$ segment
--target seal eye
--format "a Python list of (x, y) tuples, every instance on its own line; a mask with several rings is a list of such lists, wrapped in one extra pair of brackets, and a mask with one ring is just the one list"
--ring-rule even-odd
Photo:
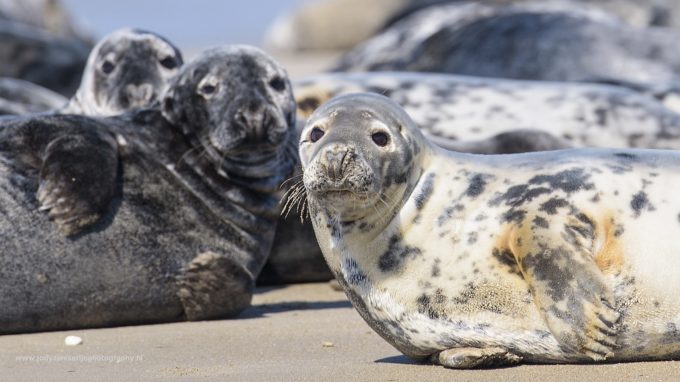
[(316, 127), (314, 127), (311, 132), (310, 134), (310, 138), (311, 142), (316, 142), (323, 137), (324, 133), (325, 135), (324, 131)]
[(277, 76), (270, 80), (269, 84), (274, 90), (279, 91), (283, 91), (286, 87), (285, 81), (279, 76)]
[(115, 67), (113, 63), (107, 60), (105, 61), (104, 61), (101, 67), (102, 72), (106, 74), (110, 74), (114, 69)]
[(175, 59), (172, 57), (168, 56), (160, 60), (160, 64), (167, 69), (173, 69), (177, 67), (177, 63)]
[(216, 87), (213, 85), (207, 84), (200, 87), (200, 91), (204, 94), (212, 94), (216, 91)]
[(389, 141), (388, 137), (385, 133), (381, 132), (377, 132), (373, 134), (372, 133), (371, 137), (374, 143), (379, 146), (382, 147), (386, 146)]

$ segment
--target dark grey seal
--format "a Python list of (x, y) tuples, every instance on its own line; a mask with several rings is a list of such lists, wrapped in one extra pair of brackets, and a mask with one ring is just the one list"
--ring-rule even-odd
[(234, 316), (249, 305), (254, 282), (271, 248), (279, 207), (279, 184), (291, 173), (296, 160), (295, 105), (285, 71), (264, 53), (252, 47), (238, 46), (206, 51), (184, 68), (172, 81), (159, 105), (120, 116), (100, 119), (74, 115), (45, 115), (4, 120), (0, 132), (0, 286), (0, 332), (9, 333)]

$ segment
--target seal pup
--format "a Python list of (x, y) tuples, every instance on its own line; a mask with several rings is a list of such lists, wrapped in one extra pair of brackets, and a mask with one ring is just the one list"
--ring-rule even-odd
[(441, 150), (424, 138), (408, 115), (395, 102), (373, 93), (341, 96), (316, 109), (300, 136), (300, 155), (310, 216), (326, 261), (358, 312), (377, 333), (407, 356), (455, 368), (512, 365), (521, 361), (539, 363), (573, 363), (603, 361), (632, 361), (671, 359), (680, 355), (680, 339), (675, 328), (680, 324), (680, 260), (678, 243), (673, 239), (680, 230), (680, 203), (673, 193), (680, 185), (680, 155), (676, 151), (605, 149), (583, 149), (496, 156), (464, 154)]
[(176, 74), (183, 63), (182, 53), (170, 41), (155, 33), (137, 29), (126, 29), (116, 30), (100, 40), (90, 53), (80, 85), (75, 95), (63, 109), (58, 112), (98, 116), (108, 116), (122, 113), (130, 109), (147, 106), (154, 102), (165, 89), (170, 78)]
[[(487, 153), (509, 153), (514, 141), (502, 139), (505, 134), (517, 129), (541, 131), (556, 137), (542, 143), (531, 134), (527, 135), (525, 151), (533, 151), (550, 148), (564, 148), (570, 145), (595, 147), (605, 145), (609, 147), (680, 148), (680, 115), (664, 105), (663, 95), (643, 94), (624, 87), (610, 85), (511, 80), (428, 73), (373, 72), (369, 73), (333, 73), (314, 75), (293, 82), (300, 122), (306, 120), (316, 108), (335, 96), (358, 92), (372, 92), (384, 95), (399, 103), (409, 114), (426, 136), (445, 148), (466, 152)], [(521, 131), (513, 134), (515, 139), (522, 136)]]
[(680, 34), (676, 29), (655, 27), (643, 29), (632, 27), (617, 19), (591, 10), (572, 11), (567, 7), (551, 9), (540, 3), (535, 5), (523, 4), (497, 8), (480, 5), (448, 6), (420, 11), (405, 19), (347, 53), (332, 70), (339, 71), (403, 71), (442, 72), (478, 76), (551, 81), (608, 82), (625, 84), (652, 89), (669, 86), (676, 87), (680, 57), (676, 48), (676, 42)]
[(279, 209), (279, 186), (297, 164), (294, 101), (285, 70), (263, 52), (253, 47), (233, 46), (205, 51), (175, 75), (159, 104), (115, 117), (95, 118), (76, 115), (45, 115), (12, 118), (1, 122), (0, 139), (0, 272), (0, 333), (10, 333), (169, 321), (184, 319), (194, 320), (234, 316), (249, 305), (254, 281), (269, 253)]

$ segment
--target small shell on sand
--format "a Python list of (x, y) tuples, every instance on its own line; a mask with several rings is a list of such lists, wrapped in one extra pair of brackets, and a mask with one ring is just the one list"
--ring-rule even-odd
[(82, 344), (83, 341), (81, 337), (77, 336), (67, 336), (64, 341), (66, 346), (76, 346)]

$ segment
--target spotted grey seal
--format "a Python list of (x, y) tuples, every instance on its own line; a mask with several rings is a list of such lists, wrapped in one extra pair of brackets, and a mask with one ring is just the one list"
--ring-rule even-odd
[(183, 63), (182, 53), (170, 41), (155, 33), (137, 29), (120, 29), (102, 38), (90, 53), (80, 85), (75, 95), (60, 112), (104, 116), (119, 114), (131, 108), (147, 106), (156, 100), (166, 87), (169, 79), (176, 74)]
[(680, 57), (675, 45), (680, 33), (676, 29), (653, 27), (643, 29), (632, 27), (617, 19), (591, 10), (550, 9), (541, 5), (522, 4), (499, 8), (467, 3), (466, 7), (455, 5), (443, 6), (439, 9), (425, 9), (403, 20), (346, 54), (333, 69), (339, 71), (383, 71), (387, 70), (406, 71), (441, 72), (479, 76), (559, 81), (612, 82), (654, 89), (678, 86)]
[(116, 117), (94, 118), (76, 115), (44, 115), (3, 120), (0, 132), (0, 237), (0, 305), (0, 332), (5, 333), (232, 316), (249, 305), (254, 281), (269, 252), (278, 213), (279, 185), (296, 164), (295, 105), (285, 71), (266, 54), (252, 47), (238, 46), (207, 50), (180, 71), (161, 98), (160, 104)]
[(671, 359), (680, 355), (679, 319), (680, 259), (675, 237), (680, 230), (680, 203), (673, 193), (680, 185), (680, 155), (677, 151), (608, 149), (581, 149), (499, 156), (464, 154), (441, 150), (424, 138), (408, 115), (395, 102), (376, 94), (344, 95), (325, 104), (312, 115), (300, 137), (300, 155), (311, 219), (326, 260), (356, 309), (372, 328), (405, 355), (456, 368), (514, 364), (519, 362), (562, 363)]

